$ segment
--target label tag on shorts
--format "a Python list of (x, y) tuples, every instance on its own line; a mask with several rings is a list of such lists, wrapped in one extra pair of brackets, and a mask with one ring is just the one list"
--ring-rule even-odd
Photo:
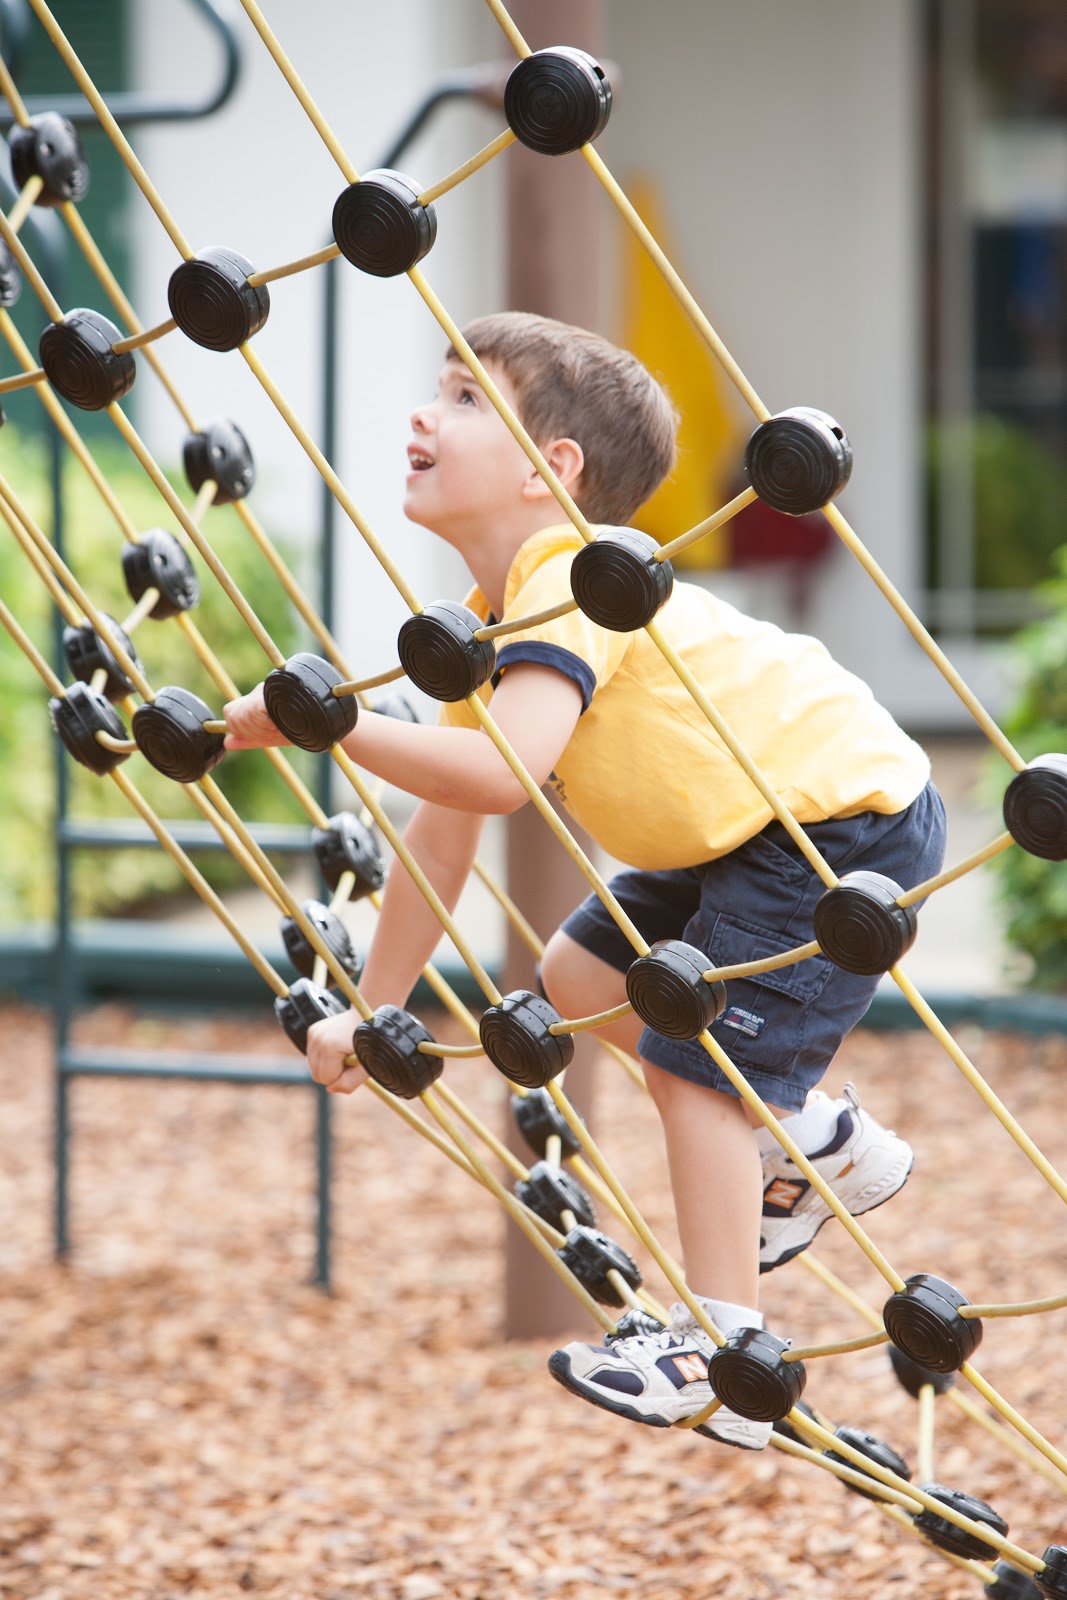
[(736, 1029), (753, 1038), (759, 1037), (765, 1027), (767, 1019), (740, 1006), (734, 1005), (726, 1010), (721, 1019), (722, 1025)]

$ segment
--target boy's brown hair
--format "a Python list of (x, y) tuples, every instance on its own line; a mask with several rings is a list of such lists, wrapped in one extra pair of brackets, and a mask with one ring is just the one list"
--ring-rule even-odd
[[(677, 415), (664, 389), (632, 354), (583, 328), (529, 313), (505, 312), (474, 319), (462, 332), (479, 360), (493, 362), (503, 369), (515, 390), (521, 421), (539, 446), (557, 438), (572, 438), (582, 446), (585, 464), (573, 498), (591, 522), (617, 525), (626, 523), (674, 467)], [(460, 359), (450, 348), (449, 359)]]

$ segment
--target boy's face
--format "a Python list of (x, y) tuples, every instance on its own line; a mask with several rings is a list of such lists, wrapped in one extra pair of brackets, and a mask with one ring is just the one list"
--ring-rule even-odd
[[(436, 398), (412, 413), (413, 438), (408, 446), (409, 470), (405, 481), (404, 514), (462, 550), (484, 531), (489, 531), (521, 503), (522, 487), (532, 470), (528, 459), (465, 366), (459, 360), (447, 360), (441, 372)], [(517, 397), (505, 373), (491, 361), (485, 367), (510, 406), (517, 411)]]

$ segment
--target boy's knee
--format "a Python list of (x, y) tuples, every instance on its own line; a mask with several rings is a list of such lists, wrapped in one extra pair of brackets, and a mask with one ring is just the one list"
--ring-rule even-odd
[(577, 1016), (611, 1008), (625, 998), (625, 976), (586, 949), (561, 930), (557, 930), (548, 941), (541, 959), (539, 971), (542, 988), (550, 1003), (564, 1015)]
[(649, 1094), (657, 1109), (676, 1106), (683, 1108), (694, 1105), (717, 1108), (720, 1113), (734, 1114), (746, 1110), (738, 1097), (725, 1090), (698, 1083), (669, 1071), (641, 1058), (641, 1064)]
[(642, 1058), (640, 1062), (643, 1072), (647, 1089), (654, 1104), (658, 1107), (667, 1103), (680, 1093), (678, 1087), (684, 1080)]
[(574, 944), (567, 936), (558, 931), (547, 942), (538, 967), (538, 976), (541, 989), (545, 996), (557, 1009), (562, 1011), (567, 996), (568, 984), (568, 964), (564, 948)]

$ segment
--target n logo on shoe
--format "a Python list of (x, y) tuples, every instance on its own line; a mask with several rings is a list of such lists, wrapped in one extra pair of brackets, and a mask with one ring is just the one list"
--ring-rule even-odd
[(684, 1383), (706, 1381), (708, 1376), (708, 1366), (703, 1357), (696, 1353), (689, 1353), (672, 1357), (673, 1364)]
[(764, 1193), (764, 1212), (769, 1209), (789, 1213), (809, 1187), (807, 1181), (795, 1181), (777, 1177), (768, 1186)]

